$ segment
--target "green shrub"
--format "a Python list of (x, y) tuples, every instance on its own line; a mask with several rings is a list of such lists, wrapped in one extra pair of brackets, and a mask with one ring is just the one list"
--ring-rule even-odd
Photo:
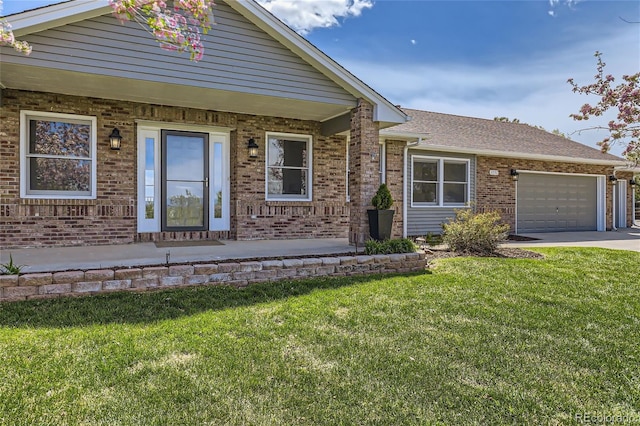
[(443, 229), (442, 240), (452, 250), (456, 252), (485, 255), (494, 253), (500, 243), (507, 239), (510, 226), (506, 224), (501, 224), (501, 216), (496, 212), (475, 213), (470, 209), (461, 209), (456, 211), (456, 218), (448, 223), (443, 224)]
[(381, 184), (377, 191), (376, 195), (373, 197), (371, 202), (375, 209), (380, 210), (388, 210), (393, 204), (393, 199), (389, 189), (386, 184)]
[(382, 241), (368, 240), (365, 244), (365, 254), (369, 255), (378, 254), (412, 253), (416, 251), (416, 246), (410, 239), (405, 238), (401, 239), (391, 239)]

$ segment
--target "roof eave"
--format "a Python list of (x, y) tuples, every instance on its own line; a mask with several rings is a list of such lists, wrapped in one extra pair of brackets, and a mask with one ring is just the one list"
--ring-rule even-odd
[[(574, 163), (578, 162), (588, 164), (608, 165), (617, 166), (626, 166), (624, 159), (617, 160), (585, 158), (554, 155), (539, 154), (518, 152), (508, 152), (496, 150), (475, 149), (471, 149), (431, 144), (428, 145), (420, 144), (410, 147), (413, 149), (417, 149), (458, 153), (487, 156), (525, 159), (545, 161), (553, 161), (570, 163)], [(379, 137), (387, 139), (414, 140), (427, 136), (423, 134), (407, 133), (383, 133)]]
[[(326, 55), (253, 0), (229, 0), (227, 4), (257, 26), (294, 52), (321, 72), (356, 97), (365, 99), (374, 105), (374, 121), (400, 124), (407, 121), (407, 115), (381, 95), (376, 92)], [(76, 1), (57, 4), (12, 15), (11, 20), (14, 34), (18, 37), (105, 14), (112, 11), (107, 0), (76, 0)]]
[(253, 0), (233, 0), (228, 2), (228, 5), (248, 19), (254, 24), (273, 37), (292, 51), (297, 54), (329, 78), (356, 97), (365, 99), (374, 105), (374, 121), (380, 122), (401, 124), (408, 120), (408, 116), (401, 110), (385, 98), (349, 72), (332, 59), (322, 52)]
[(45, 7), (27, 11), (13, 15), (10, 17), (13, 32), (16, 37), (19, 37), (87, 19), (108, 13), (113, 10), (109, 5), (108, 0), (77, 0), (72, 2), (66, 2), (52, 5)]

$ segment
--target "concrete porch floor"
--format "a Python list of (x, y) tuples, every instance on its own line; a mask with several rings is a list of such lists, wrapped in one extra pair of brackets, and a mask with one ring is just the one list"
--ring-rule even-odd
[[(120, 245), (87, 246), (79, 247), (36, 248), (0, 250), (0, 264), (8, 263), (10, 254), (15, 264), (25, 266), (21, 269), (23, 273), (64, 271), (69, 270), (77, 270), (156, 265), (167, 263), (167, 254), (169, 254), (169, 263), (198, 262), (215, 261), (231, 259), (245, 259), (267, 257), (280, 257), (314, 255), (323, 255), (339, 253), (355, 253), (355, 247), (349, 245), (347, 238), (342, 239), (305, 239), (283, 240), (225, 241), (221, 241), (223, 245), (215, 246), (202, 246), (157, 248), (154, 243), (140, 243)], [(358, 252), (362, 252), (364, 248), (360, 247)]]
[[(199, 262), (270, 257), (282, 257), (344, 253), (355, 253), (355, 247), (350, 245), (346, 239), (303, 239), (281, 240), (223, 241), (223, 245), (215, 246), (202, 246), (157, 248), (154, 243), (138, 243), (134, 244), (93, 246), (0, 250), (0, 264), (7, 263), (11, 254), (15, 264), (24, 265), (22, 273), (47, 272), (156, 265), (167, 263), (167, 254), (169, 254), (169, 263)], [(640, 228), (635, 227), (606, 232), (568, 232), (523, 234), (521, 235), (538, 239), (531, 241), (511, 241), (507, 245), (522, 248), (564, 246), (596, 247), (636, 251), (640, 251)], [(359, 247), (359, 252), (363, 252), (363, 247)]]

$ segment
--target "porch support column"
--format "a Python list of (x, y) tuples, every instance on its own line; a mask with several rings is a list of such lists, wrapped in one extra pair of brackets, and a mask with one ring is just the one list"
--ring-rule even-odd
[(371, 201), (377, 190), (380, 183), (379, 170), (379, 124), (373, 121), (373, 106), (363, 99), (359, 99), (357, 107), (352, 110), (351, 115), (349, 156), (350, 214), (349, 240), (351, 244), (363, 245), (365, 241), (369, 239), (369, 234), (367, 210), (372, 208)]

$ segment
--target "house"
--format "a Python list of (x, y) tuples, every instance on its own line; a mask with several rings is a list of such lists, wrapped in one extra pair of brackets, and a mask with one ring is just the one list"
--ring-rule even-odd
[(455, 215), (455, 210), (472, 204), (478, 211), (497, 210), (515, 233), (570, 231), (599, 231), (628, 227), (633, 224), (633, 175), (625, 166), (625, 162), (618, 157), (529, 125), (407, 109), (403, 110), (411, 119), (403, 124), (380, 131), (380, 138), (386, 149), (387, 180), (396, 198), (406, 201), (397, 208), (402, 217), (403, 235), (415, 236), (441, 232), (441, 224)]
[[(252, 0), (216, 1), (216, 24), (206, 37), (204, 60), (190, 63), (187, 56), (159, 50), (157, 43), (137, 23), (120, 24), (105, 0), (74, 0), (9, 16), (16, 36), (29, 42), (35, 48), (29, 57), (2, 47), (0, 127), (0, 247), (58, 246), (129, 243), (140, 241), (218, 239), (259, 239), (341, 237), (362, 242), (368, 237), (366, 209), (378, 185), (378, 163), (379, 129), (407, 121), (403, 112), (305, 40)], [(122, 137), (120, 150), (110, 149), (110, 135)]]
[[(113, 16), (106, 0), (73, 0), (9, 16), (16, 36), (33, 44), (33, 53), (27, 57), (3, 46), (0, 50), (0, 247), (95, 245), (167, 240), (268, 239), (342, 237), (361, 244), (368, 238), (367, 208), (380, 182), (386, 180), (396, 200), (395, 237), (438, 231), (441, 222), (471, 201), (480, 209), (498, 209), (517, 232), (529, 230), (609, 229), (629, 223), (628, 204), (618, 202), (629, 194), (623, 180), (612, 186), (607, 179), (623, 164), (619, 159), (525, 126), (397, 108), (252, 0), (216, 1), (216, 24), (206, 38), (204, 60), (192, 64), (186, 56), (160, 50), (156, 42), (136, 23), (122, 24)], [(539, 194), (550, 189), (564, 205), (545, 197), (546, 210), (538, 209)], [(578, 210), (575, 218), (564, 211), (570, 207)], [(509, 170), (517, 171), (519, 179), (515, 184)]]

